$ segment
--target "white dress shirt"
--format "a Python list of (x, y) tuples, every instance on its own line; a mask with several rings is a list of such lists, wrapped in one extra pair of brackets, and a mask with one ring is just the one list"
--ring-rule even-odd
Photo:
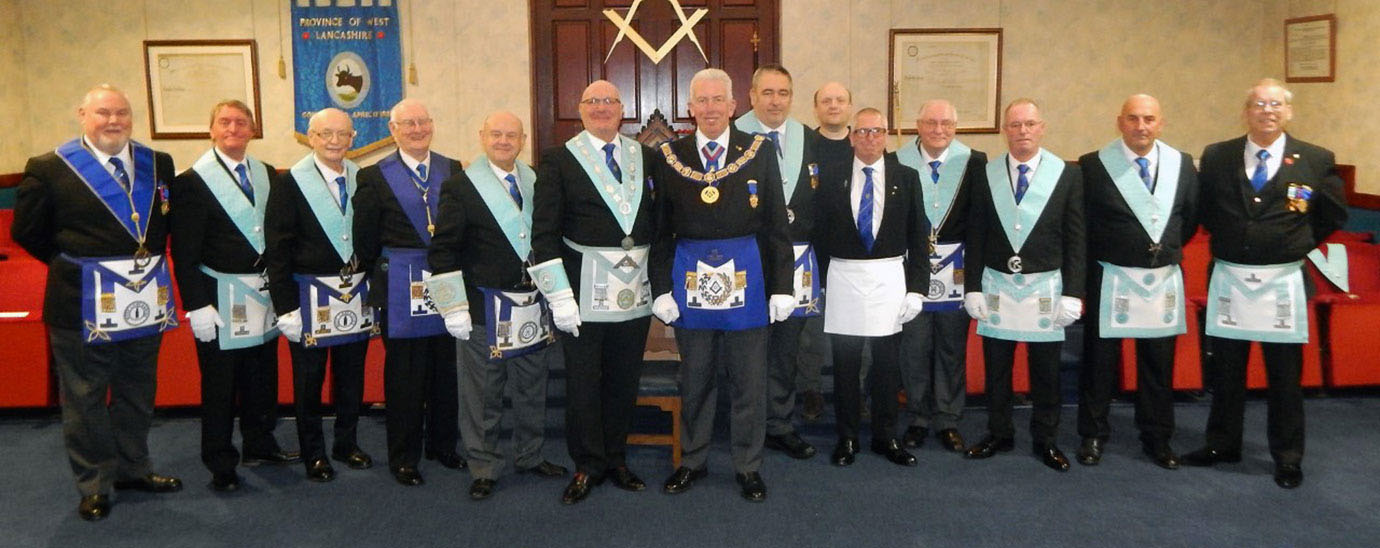
[[(521, 186), (517, 183), (521, 183), (521, 175), (516, 169), (516, 163), (514, 171), (510, 172), (502, 169), (491, 161), (488, 161), (492, 171), (504, 187), (505, 192), (508, 192), (511, 196), (511, 187), (516, 185), (521, 196)], [(515, 183), (509, 183), (505, 178), (511, 174), (514, 178)], [(526, 200), (526, 195), (523, 200)]]
[[(114, 167), (110, 164), (109, 159), (113, 157), (118, 159), (123, 163), (123, 167), (130, 180), (131, 187), (135, 179), (135, 167), (132, 160), (131, 146), (127, 143), (123, 149), (117, 154), (113, 156), (109, 155), (92, 145), (88, 139), (83, 135), (82, 140), (87, 149), (91, 152), (106, 171), (113, 177), (115, 176)], [(120, 180), (116, 177), (117, 182)]]
[(1262, 149), (1267, 150), (1270, 156), (1266, 161), (1267, 181), (1272, 180), (1282, 164), (1287, 134), (1281, 134), (1274, 142), (1267, 147), (1261, 147), (1247, 137), (1244, 155), (1245, 176), (1249, 179), (1253, 174), (1260, 161), (1256, 154)]
[(941, 169), (944, 162), (947, 162), (949, 154), (950, 147), (946, 147), (944, 151), (937, 157), (932, 157), (922, 144), (918, 146), (920, 150), (924, 164), (922, 167), (922, 182), (931, 182), (935, 180), (931, 174), (939, 170), (930, 168), (931, 162), (937, 161), (941, 162)]
[[(1151, 151), (1143, 157), (1148, 161), (1147, 169), (1150, 175), (1150, 179), (1154, 184), (1158, 179), (1159, 148), (1157, 140), (1153, 145)], [(1139, 167), (1134, 160), (1141, 157), (1126, 144), (1124, 140), (1118, 140), (1125, 158), (1136, 171), (1139, 176)]]
[(431, 153), (428, 150), (424, 159), (420, 162), (405, 152), (399, 151), (399, 155), (406, 166), (411, 170), (412, 174), (419, 176), (418, 166), (427, 165), (427, 174), (429, 180), (431, 167), (430, 166)]
[(863, 188), (866, 177), (862, 170), (865, 166), (873, 169), (872, 178), (873, 187), (872, 202), (872, 232), (875, 239), (881, 223), (885, 202), (885, 163), (884, 156), (871, 164), (865, 164), (858, 158), (854, 157), (852, 172), (852, 182), (850, 186), (850, 203), (854, 221), (853, 226), (857, 228), (857, 223)]
[(317, 168), (325, 180), (327, 188), (334, 199), (334, 202), (338, 208), (341, 200), (339, 185), (336, 183), (336, 179), (346, 175), (343, 173), (334, 171), (321, 162), (314, 154), (313, 158)]
[[(595, 136), (593, 133), (586, 131), (585, 133), (588, 139), (589, 143), (593, 146), (599, 160), (603, 160), (607, 157), (604, 151), (604, 147), (611, 142), (607, 141), (605, 141)], [(615, 162), (619, 167), (621, 171), (624, 167), (621, 161), (621, 144), (615, 135), (615, 139), (611, 143), (615, 146), (611, 154)]]
[(1017, 182), (1020, 174), (1018, 166), (1022, 164), (1026, 165), (1030, 168), (1026, 175), (1028, 184), (1033, 185), (1035, 174), (1039, 166), (1043, 150), (1041, 147), (1032, 158), (1024, 162), (1019, 162), (1012, 156), (1008, 154), (1008, 159), (1007, 163), (1009, 179), (1009, 183), (1014, 195), (1017, 186)]
[(731, 129), (726, 128), (720, 136), (714, 139), (710, 139), (697, 129), (696, 132), (696, 140), (697, 152), (701, 157), (702, 164), (707, 164), (708, 159), (703, 152), (707, 143), (711, 141), (715, 142), (720, 149), (724, 149), (724, 152), (720, 154), (718, 164), (719, 169), (726, 167), (728, 155), (726, 149), (729, 144), (729, 137)]

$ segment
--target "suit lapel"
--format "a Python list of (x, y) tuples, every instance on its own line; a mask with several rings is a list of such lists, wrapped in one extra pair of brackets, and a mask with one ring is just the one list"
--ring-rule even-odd
[(883, 207), (881, 221), (879, 227), (878, 240), (882, 239), (884, 235), (898, 232), (889, 225), (898, 222), (904, 222), (904, 216), (901, 209), (906, 205), (902, 200), (903, 193), (900, 187), (901, 179), (899, 170), (902, 166), (892, 153), (884, 154), (884, 164), (885, 172), (884, 179), (885, 197), (886, 201)]
[(701, 156), (697, 148), (695, 134), (691, 135), (671, 143), (672, 150), (682, 163), (697, 171), (703, 172), (704, 166)]
[(1242, 205), (1242, 210), (1247, 212), (1254, 211), (1253, 204), (1254, 193), (1248, 176), (1246, 176), (1244, 158), (1247, 138), (1243, 136), (1232, 141), (1229, 148), (1232, 152), (1227, 159), (1227, 171), (1232, 175), (1230, 180), (1235, 182), (1231, 190), (1237, 194)]
[(752, 144), (753, 137), (743, 132), (737, 131), (731, 127), (725, 131), (729, 131), (729, 144), (723, 160), (720, 167), (724, 167), (730, 164), (742, 156), (744, 151)]

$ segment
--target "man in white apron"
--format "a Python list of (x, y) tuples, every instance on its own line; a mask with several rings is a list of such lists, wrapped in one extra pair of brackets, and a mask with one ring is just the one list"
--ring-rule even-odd
[(518, 473), (530, 473), (547, 479), (565, 476), (568, 470), (543, 458), (547, 372), (561, 358), (548, 304), (527, 274), (531, 255), (532, 201), (537, 183), (536, 173), (518, 159), (526, 138), (521, 121), (510, 112), (496, 112), (486, 117), (479, 136), (485, 152), (473, 160), (464, 172), (453, 174), (442, 187), (438, 227), (427, 256), (433, 273), (426, 285), (448, 331), (457, 338), (461, 437), (467, 450), (472, 481), (468, 494), (474, 501), (491, 497), (506, 459), (499, 447), (505, 392), (511, 394), (514, 463)]
[(16, 198), (12, 237), (29, 254), (49, 265), (43, 312), (58, 381), (67, 456), (81, 497), (77, 511), (82, 520), (101, 520), (109, 515), (111, 489), (165, 492), (181, 490), (181, 480), (152, 472), (147, 440), (154, 407), (157, 356), (163, 332), (177, 326), (164, 247), (168, 231), (167, 186), (175, 174), (171, 157), (131, 140), (133, 114), (127, 96), (117, 88), (104, 84), (88, 91), (77, 109), (82, 135), (28, 161)]
[(901, 346), (901, 371), (907, 394), (907, 410), (914, 416), (903, 437), (906, 447), (920, 447), (932, 427), (945, 450), (960, 452), (965, 449), (965, 443), (957, 428), (966, 397), (966, 345), (971, 319), (962, 308), (966, 272), (963, 261), (964, 240), (969, 227), (967, 222), (973, 188), (985, 188), (986, 153), (972, 149), (956, 139), (957, 113), (951, 102), (940, 99), (922, 103), (916, 122), (918, 138), (897, 151), (899, 162), (918, 171), (923, 189), (923, 210), (930, 227), (926, 249), (930, 279), (925, 291), (926, 307), (917, 319), (904, 325)]
[(1241, 137), (1209, 145), (1201, 155), (1202, 223), (1211, 234), (1212, 266), (1205, 323), (1211, 354), (1213, 400), (1204, 447), (1183, 456), (1185, 464), (1200, 466), (1241, 461), (1247, 359), (1252, 341), (1260, 341), (1268, 380), (1268, 437), (1276, 484), (1286, 489), (1298, 487), (1303, 480), (1304, 414), (1300, 380), (1303, 346), (1308, 340), (1306, 282), (1300, 265), (1309, 252), (1345, 222), (1347, 211), (1333, 152), (1290, 136), (1283, 130), (1292, 117), (1292, 93), (1276, 80), (1264, 79), (1248, 90), (1243, 113), (1249, 133)]
[(178, 213), (172, 217), (172, 243), (178, 287), (194, 337), (201, 376), (201, 459), (212, 473), (211, 488), (219, 492), (239, 489), (241, 479), (234, 470), (242, 457), (233, 444), (234, 422), (238, 413), (243, 444), (243, 462), (247, 465), (296, 463), (301, 455), (282, 451), (273, 434), (278, 403), (278, 332), (269, 294), (263, 255), (265, 248), (264, 219), (271, 189), (277, 185), (275, 168), (246, 153), (255, 132), (255, 118), (247, 105), (237, 100), (226, 100), (213, 107), (210, 132), (214, 146), (173, 182), (170, 195)]
[(355, 134), (350, 116), (341, 110), (330, 108), (316, 112), (309, 121), (308, 138), (313, 150), (294, 165), (269, 195), (265, 222), (267, 271), (271, 296), (281, 332), (288, 339), (293, 371), (294, 402), (300, 448), (309, 481), (332, 482), (336, 472), (328, 461), (322, 426), (321, 395), (329, 361), (333, 403), (336, 411), (330, 457), (358, 471), (372, 467), (372, 458), (358, 446), (357, 429), (363, 396), (365, 356), (369, 338), (378, 331), (372, 308), (366, 305), (370, 284), (355, 255), (352, 228), (354, 209), (350, 199), (357, 189), (358, 166), (345, 158)]
[(967, 458), (984, 459), (1014, 448), (1014, 426), (1012, 422), (1012, 368), (1017, 342), (1026, 342), (1033, 409), (1030, 427), (1033, 453), (1047, 466), (1058, 471), (1068, 471), (1069, 461), (1056, 444), (1061, 402), (1059, 382), (1060, 357), (1065, 327), (1081, 317), (1084, 292), (1086, 245), (1081, 174), (1077, 166), (1069, 165), (1040, 146), (1045, 126), (1038, 106), (1030, 99), (1016, 99), (1005, 109), (1002, 129), (1010, 151), (986, 164), (987, 187), (975, 189), (969, 220), (974, 229), (968, 232), (964, 263), (968, 268), (964, 309), (978, 322), (977, 333), (982, 336), (989, 412), (987, 436), (964, 453)]
[(1135, 415), (1144, 454), (1161, 467), (1175, 470), (1180, 463), (1169, 443), (1174, 427), (1172, 380), (1176, 337), (1186, 331), (1183, 277), (1179, 267), (1183, 246), (1196, 231), (1197, 180), (1191, 157), (1158, 140), (1164, 122), (1158, 100), (1147, 95), (1133, 95), (1124, 102), (1116, 123), (1122, 136), (1099, 150), (1080, 157), (1089, 226), (1098, 228), (1089, 231), (1088, 321), (1084, 323), (1084, 359), (1079, 382), (1078, 430), (1082, 440), (1076, 459), (1083, 465), (1098, 465), (1110, 432), (1108, 409), (1120, 368), (1122, 339), (1135, 340), (1138, 392)]
[(924, 307), (922, 293), (929, 286), (928, 247), (929, 224), (920, 206), (922, 188), (916, 171), (900, 163), (894, 154), (885, 154), (886, 124), (882, 112), (866, 107), (855, 114), (851, 139), (855, 153), (851, 176), (847, 185), (830, 185), (820, 192), (818, 238), (822, 253), (829, 303), (825, 313), (824, 331), (830, 335), (833, 352), (838, 442), (832, 456), (832, 463), (841, 467), (853, 464), (859, 445), (862, 399), (859, 381), (865, 342), (871, 344), (871, 365), (866, 384), (871, 401), (871, 450), (900, 466), (916, 466), (916, 458), (904, 449), (896, 437), (897, 395), (901, 387), (900, 344), (902, 325), (916, 317)]
[(554, 325), (560, 330), (566, 369), (566, 445), (577, 470), (560, 498), (567, 505), (586, 499), (591, 489), (607, 479), (623, 490), (642, 491), (646, 484), (626, 465), (626, 441), (635, 407), (651, 313), (651, 288), (647, 274), (649, 248), (654, 232), (654, 213), (648, 166), (655, 160), (653, 150), (619, 133), (624, 107), (617, 87), (601, 79), (586, 87), (578, 104), (584, 131), (541, 154), (533, 216), (533, 266), (528, 270), (552, 308)]

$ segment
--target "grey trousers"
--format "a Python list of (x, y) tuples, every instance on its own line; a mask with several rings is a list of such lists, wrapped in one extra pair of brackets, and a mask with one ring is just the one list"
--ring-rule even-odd
[(766, 360), (767, 326), (745, 330), (731, 331), (675, 328), (675, 335), (682, 361), (678, 376), (682, 400), (682, 466), (694, 469), (705, 467), (712, 434), (717, 397), (716, 370), (721, 362), (729, 376), (731, 401), (731, 444), (734, 469), (739, 473), (760, 471), (766, 428)]
[(162, 334), (98, 345), (85, 345), (81, 331), (48, 326), (55, 370), (58, 374), (63, 426), (63, 437), (78, 490), (82, 496), (111, 493), (114, 481), (140, 478), (151, 472), (147, 438), (152, 419), (156, 389), (156, 365)]
[[(548, 370), (554, 360), (561, 359), (561, 352), (556, 343), (536, 352), (512, 358), (490, 361), (484, 326), (476, 324), (468, 341), (457, 340), (459, 401), (459, 424), (462, 440), (469, 457), (469, 469), (473, 478), (497, 480), (505, 458), (499, 447), (505, 388), (509, 388), (513, 415), (513, 448), (515, 464), (519, 469), (535, 467), (542, 462)], [(510, 374), (513, 382), (508, 382)]]
[(767, 408), (766, 431), (767, 435), (778, 436), (795, 433), (793, 416), (796, 404), (797, 390), (796, 380), (802, 366), (797, 358), (801, 333), (806, 325), (807, 318), (790, 318), (785, 321), (773, 323), (769, 327), (767, 386), (768, 403)]
[(913, 415), (911, 425), (939, 430), (956, 428), (966, 401), (966, 343), (971, 319), (965, 311), (960, 309), (955, 311), (923, 312), (916, 319), (903, 325), (901, 352), (901, 367), (904, 385), (908, 396), (906, 410)]
[(823, 315), (806, 318), (804, 326), (799, 335), (799, 351), (797, 357), (798, 365), (796, 383), (797, 392), (823, 392), (821, 379), (822, 375), (822, 369), (827, 365), (832, 367), (832, 351), (829, 338), (823, 331)]

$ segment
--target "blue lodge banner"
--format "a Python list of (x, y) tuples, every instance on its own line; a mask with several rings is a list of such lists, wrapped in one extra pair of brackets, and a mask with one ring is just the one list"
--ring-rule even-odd
[(299, 142), (306, 143), (309, 117), (317, 111), (332, 106), (351, 114), (357, 134), (348, 157), (356, 157), (392, 143), (387, 125), (389, 109), (404, 97), (398, 10), (394, 0), (289, 0), (291, 4), (295, 101), (295, 134)]

